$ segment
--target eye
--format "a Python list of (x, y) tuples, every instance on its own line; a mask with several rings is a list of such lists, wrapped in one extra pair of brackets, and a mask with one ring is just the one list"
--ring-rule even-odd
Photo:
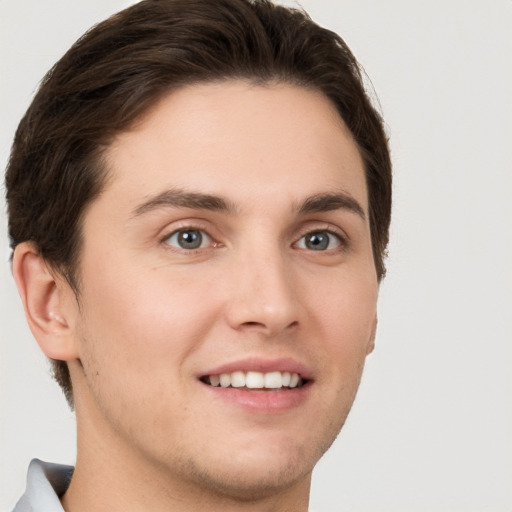
[(308, 233), (299, 239), (297, 243), (298, 248), (316, 251), (323, 251), (335, 249), (340, 247), (342, 243), (341, 238), (337, 235), (329, 231), (323, 230), (319, 231), (315, 231)]
[(211, 239), (209, 235), (202, 230), (189, 228), (177, 230), (164, 240), (167, 244), (180, 249), (189, 250), (193, 250), (203, 248), (211, 244)]

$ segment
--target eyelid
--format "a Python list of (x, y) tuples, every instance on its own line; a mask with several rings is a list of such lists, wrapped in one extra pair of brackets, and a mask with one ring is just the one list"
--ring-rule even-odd
[[(165, 246), (166, 249), (182, 253), (193, 253), (196, 251), (203, 251), (222, 245), (210, 234), (211, 228), (204, 226), (205, 223), (198, 220), (194, 220), (190, 219), (176, 222), (166, 228), (163, 235), (159, 237), (160, 239), (160, 243)], [(202, 235), (208, 239), (208, 245), (205, 247), (201, 247), (194, 249), (187, 249), (177, 246), (169, 244), (168, 241), (172, 236), (184, 231), (198, 231), (202, 233)]]
[[(345, 231), (335, 225), (322, 223), (321, 225), (315, 226), (308, 225), (307, 227), (301, 230), (296, 242), (294, 242), (295, 247), (299, 241), (309, 234), (320, 232), (324, 232), (329, 234), (335, 237), (339, 240), (339, 245), (332, 249), (328, 249), (324, 251), (319, 251), (317, 252), (341, 251), (347, 249), (350, 240), (348, 235), (345, 232)], [(308, 250), (306, 247), (304, 250)]]
[[(343, 242), (341, 238), (336, 234), (330, 231), (323, 230), (321, 231), (317, 230), (315, 231), (309, 232), (304, 235), (296, 242), (296, 246), (300, 249), (307, 250), (311, 250), (317, 252), (326, 252), (336, 250), (343, 246)], [(315, 251), (315, 250), (311, 248), (306, 246), (305, 240), (307, 236), (316, 233), (326, 234), (329, 239), (329, 245), (334, 238), (336, 244), (335, 247), (329, 247), (325, 249), (321, 250), (319, 249)]]
[[(178, 229), (173, 232), (169, 234), (169, 236), (164, 239), (164, 243), (179, 250), (183, 250), (188, 252), (193, 250), (206, 249), (202, 245), (206, 243), (207, 246), (211, 245), (212, 239), (210, 235), (205, 231), (201, 229), (185, 228), (181, 228), (183, 229)], [(187, 232), (187, 231), (191, 232), (193, 231), (201, 233), (201, 246), (196, 248), (188, 249), (183, 247), (179, 247), (170, 243), (169, 240), (174, 237), (178, 235), (182, 232)]]

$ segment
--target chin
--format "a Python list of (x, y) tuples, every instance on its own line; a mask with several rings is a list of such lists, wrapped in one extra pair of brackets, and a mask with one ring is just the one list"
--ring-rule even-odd
[(225, 445), (225, 450), (215, 457), (215, 462), (204, 457), (200, 461), (193, 459), (187, 461), (187, 472), (196, 485), (206, 492), (212, 492), (227, 499), (246, 501), (269, 498), (304, 485), (304, 489), (309, 489), (312, 471), (317, 462), (333, 442), (338, 430), (326, 438), (313, 440), (293, 441), (283, 436), (268, 437), (263, 434), (249, 446), (239, 446), (231, 439)]
[(299, 466), (288, 460), (287, 463), (273, 466), (268, 464), (255, 466), (249, 462), (241, 463), (236, 467), (232, 466), (220, 471), (214, 471), (202, 467), (198, 467), (192, 463), (189, 469), (192, 470), (194, 480), (205, 492), (214, 493), (223, 498), (238, 501), (253, 501), (272, 497), (297, 487), (303, 484), (309, 488), (311, 474), (314, 464), (304, 464), (304, 462)]

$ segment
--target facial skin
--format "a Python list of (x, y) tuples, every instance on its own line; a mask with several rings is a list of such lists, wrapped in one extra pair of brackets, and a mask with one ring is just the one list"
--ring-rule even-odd
[[(190, 86), (168, 95), (131, 130), (118, 136), (105, 155), (110, 175), (106, 188), (86, 212), (83, 227), (84, 244), (80, 264), (80, 308), (64, 282), (57, 279), (50, 306), (61, 321), (73, 383), (78, 425), (78, 455), (75, 476), (62, 503), (71, 510), (218, 510), (307, 510), (311, 470), (342, 427), (353, 401), (367, 354), (373, 349), (378, 285), (371, 248), (367, 195), (362, 162), (354, 141), (330, 102), (320, 93), (288, 85), (257, 86), (240, 81)], [(268, 391), (211, 387), (206, 376), (236, 370), (282, 370), (301, 373), (307, 384), (295, 390)], [(61, 350), (45, 340), (40, 345), (54, 357)]]

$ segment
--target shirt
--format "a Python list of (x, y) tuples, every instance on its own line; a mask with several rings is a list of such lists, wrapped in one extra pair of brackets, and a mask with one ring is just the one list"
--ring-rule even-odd
[(37, 459), (33, 459), (30, 464), (27, 476), (27, 483), (25, 492), (17, 503), (12, 512), (65, 512), (60, 502), (59, 497), (63, 495), (67, 489), (71, 480), (74, 468), (69, 466), (45, 462)]

